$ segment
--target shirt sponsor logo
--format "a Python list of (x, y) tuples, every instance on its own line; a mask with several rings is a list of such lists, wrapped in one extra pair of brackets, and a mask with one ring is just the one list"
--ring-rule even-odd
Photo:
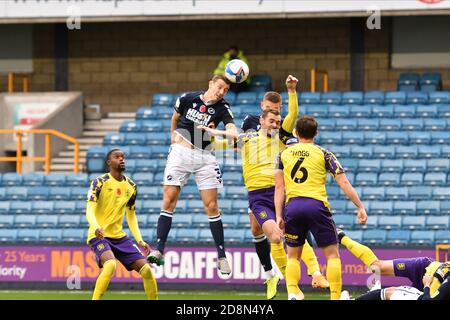
[(298, 239), (298, 235), (294, 235), (288, 234), (286, 232), (285, 237), (286, 238), (291, 240), (295, 240)]
[(186, 119), (193, 121), (195, 123), (202, 125), (207, 126), (211, 119), (212, 118), (211, 115), (210, 115), (203, 113), (200, 112), (194, 109), (190, 108), (187, 112), (186, 115)]
[(398, 263), (396, 266), (397, 269), (400, 270), (405, 270), (406, 266), (405, 267), (405, 263)]

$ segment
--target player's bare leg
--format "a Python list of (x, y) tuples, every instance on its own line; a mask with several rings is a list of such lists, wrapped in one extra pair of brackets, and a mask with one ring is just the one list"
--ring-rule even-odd
[(287, 249), (288, 259), (286, 269), (286, 283), (288, 295), (288, 300), (304, 300), (304, 294), (300, 289), (298, 285), (301, 277), (301, 272), (300, 263), (303, 247), (303, 246), (294, 247), (288, 246)]
[(130, 267), (137, 272), (142, 276), (144, 289), (146, 293), (149, 300), (158, 300), (158, 289), (156, 280), (150, 266), (145, 259), (139, 259), (134, 262)]
[(230, 274), (231, 270), (225, 254), (224, 239), (224, 235), (223, 226), (221, 218), (221, 214), (218, 207), (218, 193), (216, 188), (212, 189), (200, 190), (201, 195), (204, 206), (205, 211), (208, 216), (211, 232), (215, 243), (218, 254), (218, 267), (219, 271), (223, 274)]
[(333, 244), (328, 246), (321, 248), (327, 260), (327, 269), (326, 276), (327, 274), (327, 279), (330, 285), (330, 296), (331, 300), (339, 300), (341, 295), (342, 287), (342, 271), (341, 262), (339, 254), (339, 244)]
[(164, 264), (164, 259), (163, 254), (167, 240), (167, 238), (171, 228), (173, 214), (176, 206), (181, 189), (179, 186), (165, 185), (164, 184), (163, 193), (164, 191), (162, 205), (160, 215), (157, 226), (157, 240), (156, 249), (151, 252), (147, 258), (148, 261), (155, 264), (159, 266)]
[(111, 279), (114, 275), (117, 266), (114, 254), (111, 250), (107, 250), (101, 254), (100, 259), (102, 267), (102, 271), (101, 271), (99, 276), (98, 276), (93, 294), (92, 300), (99, 300), (102, 298), (108, 287)]

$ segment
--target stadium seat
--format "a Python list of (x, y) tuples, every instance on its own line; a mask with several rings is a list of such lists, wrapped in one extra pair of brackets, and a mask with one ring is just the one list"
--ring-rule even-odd
[(37, 187), (32, 187), (28, 188), (27, 193), (27, 199), (36, 201), (43, 200), (47, 200), (49, 193), (49, 189), (48, 187), (44, 187), (41, 186)]
[(265, 92), (271, 90), (272, 82), (272, 77), (269, 75), (265, 74), (262, 74), (258, 75), (252, 75), (251, 80), (250, 91), (257, 91), (259, 90)]
[(438, 186), (442, 186), (446, 185), (446, 182), (447, 178), (445, 173), (433, 172), (431, 173), (426, 173), (424, 176), (424, 183), (425, 185)]
[(258, 103), (257, 99), (257, 95), (256, 92), (241, 92), (237, 95), (235, 103), (238, 105), (247, 105), (256, 104)]
[(411, 238), (410, 243), (411, 245), (420, 246), (432, 246), (434, 243), (434, 232), (432, 231), (413, 231), (411, 234)]
[(0, 201), (0, 214), (9, 214), (10, 212), (11, 202), (9, 201)]
[(371, 117), (371, 108), (367, 106), (362, 105), (350, 105), (349, 108), (349, 116), (353, 118), (364, 118), (366, 119)]
[(394, 105), (393, 110), (394, 114), (394, 118), (413, 118), (415, 115), (415, 107), (412, 105)]
[(390, 200), (408, 200), (408, 188), (404, 187), (389, 187), (385, 189), (386, 193), (385, 199)]
[(381, 160), (377, 159), (370, 159), (368, 160), (364, 159), (360, 159), (358, 163), (358, 172), (371, 173), (377, 173), (380, 171), (381, 167)]
[(358, 125), (356, 119), (337, 119), (335, 127), (336, 130), (343, 131), (353, 131), (357, 130)]
[(56, 186), (62, 186), (66, 185), (66, 175), (61, 173), (50, 173), (50, 174), (44, 177), (44, 185), (47, 186), (51, 187)]
[(36, 227), (39, 228), (56, 228), (56, 227), (58, 223), (58, 217), (55, 215), (38, 215), (36, 219)]
[(423, 174), (421, 173), (403, 173), (401, 177), (401, 184), (404, 185), (410, 186), (421, 185), (423, 182)]
[(434, 92), (430, 92), (429, 95), (429, 103), (432, 104), (450, 104), (450, 92), (448, 91), (438, 91)]
[(12, 244), (16, 242), (17, 238), (17, 230), (9, 229), (0, 229), (0, 243), (8, 243)]
[(367, 221), (366, 224), (362, 225), (360, 225), (356, 223), (355, 224), (354, 228), (366, 230), (371, 229), (377, 229), (378, 227), (378, 220), (379, 216), (371, 215)]
[[(449, 244), (450, 242), (450, 230), (445, 230), (441, 231), (436, 231), (435, 236), (435, 242), (438, 244)], [(0, 235), (0, 241), (1, 239), (1, 233)]]
[(338, 199), (340, 195), (340, 191), (339, 187), (332, 185), (328, 185), (326, 186), (327, 198), (330, 200)]
[(157, 145), (149, 147), (151, 148), (151, 154), (152, 158), (157, 159), (166, 159), (167, 157), (168, 152), (169, 148), (168, 146), (155, 146)]
[(413, 186), (409, 188), (409, 196), (410, 200), (426, 200), (431, 198), (432, 196), (432, 187), (431, 187), (419, 185), (417, 186)]
[(420, 131), (416, 132), (408, 132), (408, 139), (410, 144), (429, 144), (431, 139), (432, 133), (428, 132)]
[(159, 214), (161, 210), (161, 203), (151, 200), (143, 200), (145, 201), (141, 201), (142, 205), (141, 210), (143, 210), (139, 213), (144, 214)]
[(62, 242), (69, 243), (81, 243), (85, 241), (86, 241), (84, 234), (84, 229), (65, 229), (63, 230), (62, 231), (62, 236), (61, 238)]
[(226, 197), (228, 199), (243, 199), (243, 200), (247, 198), (247, 193), (245, 189), (245, 188), (237, 186), (229, 186), (231, 187), (227, 187), (225, 191)]
[(170, 133), (168, 132), (155, 132), (153, 133), (146, 133), (145, 138), (144, 144), (151, 145), (169, 145), (170, 143)]
[(425, 200), (423, 201), (418, 201), (417, 204), (417, 208), (416, 210), (417, 214), (422, 215), (428, 215), (426, 216), (433, 215), (437, 215), (441, 214), (440, 209), (440, 203), (439, 201)]
[(105, 172), (106, 170), (106, 168), (105, 159), (99, 159), (91, 158), (93, 159), (87, 158), (86, 161), (87, 170), (89, 173), (94, 172)]
[(0, 202), (6, 200), (6, 188), (0, 188)]
[(132, 180), (139, 186), (148, 186), (152, 185), (155, 180), (154, 179), (154, 174), (149, 172), (141, 173), (137, 172), (132, 175)]
[(14, 215), (0, 215), (0, 229), (12, 228), (14, 225)]
[(363, 233), (362, 239), (363, 243), (365, 243), (374, 246), (384, 245), (386, 240), (387, 234), (386, 230), (381, 230), (378, 229), (374, 230), (365, 230)]
[(326, 119), (320, 118), (322, 119), (316, 119), (318, 123), (318, 128), (320, 131), (321, 132), (328, 131), (332, 131), (335, 129), (336, 125), (336, 120), (334, 119)]
[(347, 212), (347, 200), (332, 200), (330, 204), (331, 212), (336, 216), (340, 215), (348, 213)]
[(238, 223), (239, 219), (239, 214), (224, 214), (226, 215), (221, 215), (221, 217), (224, 228), (238, 228), (240, 227)]
[[(70, 214), (77, 212), (77, 211), (76, 207), (77, 203), (73, 201), (58, 201), (54, 202), (54, 213), (59, 215)], [(83, 201), (83, 211), (87, 210), (86, 209), (86, 201)]]
[(383, 159), (385, 160), (381, 161), (381, 171), (384, 172), (402, 172), (404, 167), (404, 163), (402, 159), (388, 160), (390, 159)]
[(326, 149), (332, 152), (339, 158), (349, 158), (351, 155), (351, 151), (350, 146), (346, 145), (338, 146), (340, 145), (331, 145), (327, 147), (326, 148)]
[(450, 158), (450, 146), (448, 145), (443, 145), (440, 150), (441, 150), (441, 157), (446, 158)]
[(7, 188), (5, 194), (5, 198), (11, 200), (27, 200), (28, 189), (25, 187), (14, 187), (10, 188)]
[[(342, 133), (342, 139), (341, 143), (344, 144), (363, 144), (364, 142), (364, 133), (360, 131), (346, 131)], [(333, 141), (335, 142), (326, 142), (329, 143), (340, 143), (337, 141)], [(338, 132), (334, 132), (335, 136), (337, 133)]]
[(387, 233), (387, 244), (393, 246), (406, 246), (409, 244), (410, 238), (410, 231), (406, 230), (392, 230)]
[(394, 146), (386, 145), (376, 145), (374, 146), (373, 147), (373, 154), (372, 152), (373, 157), (377, 158), (382, 159), (390, 158), (391, 159), (395, 158), (395, 148)]
[(395, 201), (393, 204), (393, 209), (392, 213), (395, 215), (414, 215), (417, 213), (417, 209), (416, 202), (410, 201)]
[(378, 228), (389, 230), (394, 229), (400, 229), (402, 224), (401, 217), (397, 216), (379, 216), (378, 219)]
[(330, 105), (328, 109), (328, 115), (329, 117), (340, 118), (348, 118), (350, 115), (350, 107), (346, 105), (338, 106), (340, 105)]
[(353, 215), (339, 214), (341, 215), (337, 215), (333, 216), (333, 219), (335, 223), (336, 227), (346, 230), (349, 229), (353, 229), (353, 227), (355, 224), (355, 216)]
[[(157, 114), (158, 112), (156, 108), (154, 108), (147, 106), (140, 106), (136, 112), (136, 120), (155, 119), (157, 118)], [(140, 123), (139, 124), (139, 126), (141, 122), (139, 121), (135, 121)]]
[(359, 162), (358, 159), (346, 158), (343, 158), (339, 159), (339, 161), (344, 168), (346, 172), (356, 172), (359, 166)]
[(320, 137), (321, 144), (341, 144), (342, 140), (342, 133), (340, 132), (322, 132), (320, 133), (319, 133), (318, 137)]
[(305, 108), (305, 114), (312, 116), (316, 118), (326, 118), (328, 115), (328, 107), (323, 105), (306, 105)]
[(408, 134), (406, 132), (396, 131), (385, 132), (386, 139), (385, 142), (387, 144), (399, 144), (404, 145), (408, 144), (409, 140)]
[(225, 229), (224, 232), (224, 237), (226, 242), (229, 243), (241, 244), (244, 240), (245, 234), (246, 229)]
[(156, 117), (159, 119), (171, 119), (174, 111), (171, 106), (169, 107), (161, 106), (153, 107), (155, 110), (156, 108)]
[(235, 200), (237, 201), (233, 201), (232, 204), (231, 208), (232, 212), (242, 214), (247, 214), (248, 212), (248, 201), (246, 200)]
[(300, 105), (304, 105), (319, 104), (321, 99), (321, 96), (319, 92), (302, 92), (300, 95)]
[(355, 158), (362, 159), (368, 159), (372, 158), (373, 154), (373, 147), (369, 145), (364, 146), (356, 145), (351, 145), (350, 148), (351, 152), (351, 156)]
[(449, 219), (450, 220), (449, 216), (430, 216), (426, 218), (426, 223), (425, 225), (428, 230), (432, 229), (435, 230), (448, 230), (449, 228), (450, 223)]
[(387, 134), (383, 132), (373, 132), (367, 131), (369, 132), (364, 132), (364, 143), (367, 144), (383, 144), (386, 142), (386, 138)]
[(372, 118), (375, 118), (374, 121), (377, 119), (374, 117), (383, 118), (392, 118), (394, 115), (394, 105), (372, 105), (371, 108)]
[(417, 160), (413, 159), (405, 159), (403, 165), (403, 171), (406, 172), (424, 173), (427, 169), (427, 164), (426, 160), (422, 159)]
[(418, 157), (423, 158), (439, 158), (441, 155), (441, 149), (439, 145), (433, 145), (431, 146), (419, 146), (418, 149)]
[(421, 90), (426, 86), (433, 86), (435, 87), (435, 91), (439, 91), (442, 90), (442, 77), (440, 73), (432, 72), (428, 72), (430, 73), (425, 73), (421, 76), (420, 80), (420, 84)]
[(68, 174), (66, 177), (66, 186), (70, 186), (74, 187), (77, 186), (81, 187), (85, 187), (89, 186), (90, 181), (88, 179), (88, 175), (85, 173), (81, 173), (77, 174)]
[(198, 241), (199, 235), (199, 231), (198, 229), (186, 228), (181, 228), (173, 230), (171, 235), (176, 239), (176, 242), (181, 243), (189, 243)]
[(31, 209), (31, 202), (27, 201), (12, 201), (11, 203), (10, 201), (10, 206), (9, 213), (14, 214), (31, 214), (32, 210)]
[(406, 92), (402, 91), (392, 91), (390, 92), (386, 92), (385, 97), (384, 103), (387, 105), (388, 104), (405, 104), (406, 100)]
[(417, 86), (419, 83), (420, 79), (420, 75), (416, 73), (401, 73), (399, 77), (398, 84), (399, 85), (413, 85)]
[(333, 92), (325, 92), (321, 94), (320, 104), (337, 105), (339, 105), (341, 102), (342, 96), (341, 92), (335, 91)]
[(44, 229), (39, 231), (39, 242), (45, 243), (52, 244), (56, 243), (61, 242), (62, 234), (62, 230), (56, 229)]
[(14, 173), (8, 172), (9, 173), (4, 173), (2, 176), (2, 186), (6, 187), (19, 186), (23, 185), (23, 178), (21, 174)]
[[(405, 119), (401, 119), (402, 130), (404, 131), (408, 130), (409, 131), (421, 131), (424, 125), (424, 120), (422, 119), (417, 119), (407, 118), (403, 118)], [(431, 120), (429, 119), (428, 119), (426, 120)]]
[(141, 131), (141, 126), (140, 122), (130, 121), (124, 121), (121, 125), (119, 129), (119, 132), (124, 133), (137, 133)]
[(421, 118), (434, 118), (438, 116), (438, 107), (435, 105), (418, 105), (416, 108), (416, 117)]
[(124, 137), (124, 144), (132, 146), (133, 145), (145, 145), (146, 143), (146, 136), (141, 133), (135, 133), (131, 132), (133, 133), (126, 133)]
[(352, 91), (350, 92), (344, 92), (342, 95), (341, 103), (343, 104), (352, 105), (361, 105), (363, 102), (364, 97), (363, 92), (357, 91)]
[(424, 123), (423, 130), (430, 131), (445, 131), (447, 126), (447, 123), (445, 119), (441, 118), (442, 119), (424, 119), (423, 121)]
[(429, 96), (427, 92), (417, 91), (415, 92), (407, 92), (406, 103), (406, 104), (410, 105), (415, 104), (428, 104), (429, 100)]
[(17, 233), (17, 238), (16, 238), (18, 242), (27, 243), (34, 243), (38, 241), (39, 237), (39, 230), (35, 229), (19, 229)]
[(449, 145), (450, 143), (450, 132), (448, 131), (439, 131), (437, 132), (431, 132), (431, 143), (434, 144), (442, 144)]
[(243, 178), (241, 173), (239, 172), (224, 172), (222, 176), (223, 181), (224, 185), (229, 186), (236, 186), (243, 185)]
[(117, 146), (118, 145), (124, 145), (125, 135), (124, 133), (107, 133), (104, 138), (103, 141), (103, 145)]
[(363, 238), (363, 231), (359, 230), (345, 230), (345, 234), (350, 238), (353, 240), (361, 243)]
[(377, 180), (378, 176), (376, 173), (357, 173), (355, 179), (355, 184), (361, 186), (374, 186), (377, 184)]
[(86, 200), (87, 198), (87, 192), (86, 188), (78, 187), (72, 187), (70, 191), (70, 199), (73, 200)]
[(378, 177), (378, 184), (380, 184), (384, 186), (395, 186), (400, 184), (400, 174), (398, 173), (381, 173)]
[(151, 105), (154, 106), (171, 106), (172, 103), (174, 103), (175, 98), (173, 94), (169, 93), (155, 93), (152, 97), (151, 101)]
[(415, 230), (421, 229), (425, 228), (425, 216), (404, 216), (402, 219), (402, 226), (404, 229)]
[(172, 225), (176, 227), (177, 228), (190, 228), (192, 225), (192, 215), (190, 214), (176, 214), (178, 215), (174, 215), (174, 217), (172, 220)]
[(391, 119), (380, 119), (379, 126), (378, 130), (379, 129), (381, 131), (400, 131), (402, 125), (400, 121), (399, 120)]
[(36, 219), (37, 215), (36, 215), (30, 214), (32, 215), (18, 215), (15, 217), (14, 226), (16, 228), (34, 228), (36, 225)]
[(365, 105), (369, 105), (369, 104), (373, 105), (376, 104), (380, 105), (384, 104), (384, 99), (385, 95), (383, 91), (367, 91), (369, 92), (365, 92), (364, 97), (363, 104)]
[(213, 243), (213, 240), (210, 229), (201, 229), (199, 230), (198, 241), (204, 243), (209, 243), (207, 244)]
[(44, 183), (44, 177), (45, 177), (43, 173), (29, 173), (23, 175), (23, 185), (26, 186), (42, 186)]
[(379, 127), (379, 119), (373, 118), (367, 119), (369, 118), (363, 118), (361, 119), (357, 119), (358, 129), (358, 130), (363, 131), (377, 131)]
[(52, 214), (54, 210), (54, 206), (55, 202), (51, 201), (33, 201), (32, 206), (32, 210), (33, 214), (41, 215), (42, 214)]
[(235, 103), (236, 97), (236, 93), (232, 91), (228, 91), (224, 98), (229, 104), (233, 106)]
[(433, 197), (431, 197), (435, 200), (443, 200), (450, 199), (450, 187), (446, 186), (448, 187), (443, 187), (433, 188)]
[(80, 215), (62, 215), (59, 217), (59, 221), (58, 226), (61, 228), (74, 228), (79, 227), (80, 223)]
[(146, 120), (141, 120), (140, 122), (139, 120), (140, 132), (159, 132), (163, 131), (164, 126), (164, 122), (161, 120), (162, 121)]

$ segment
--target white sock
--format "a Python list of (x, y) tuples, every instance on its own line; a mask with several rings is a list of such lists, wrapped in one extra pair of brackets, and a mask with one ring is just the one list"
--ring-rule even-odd
[(265, 271), (266, 277), (268, 279), (269, 279), (275, 276), (275, 273), (273, 269), (272, 269), (268, 271)]
[(314, 277), (321, 275), (321, 272), (320, 271), (316, 271), (311, 275)]

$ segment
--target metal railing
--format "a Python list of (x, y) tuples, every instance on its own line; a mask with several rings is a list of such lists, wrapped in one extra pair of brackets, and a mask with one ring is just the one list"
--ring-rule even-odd
[(436, 248), (436, 261), (444, 262), (449, 260), (449, 256), (450, 244), (437, 244), (435, 250)]
[(8, 73), (8, 93), (13, 93), (14, 91), (14, 80), (15, 76), (18, 76), (22, 78), (22, 83), (23, 91), (24, 93), (28, 93), (29, 89), (29, 74), (19, 74), (11, 73), (12, 72)]
[(311, 92), (316, 92), (316, 85), (317, 75), (322, 74), (323, 76), (323, 92), (328, 92), (329, 84), (329, 80), (328, 71), (324, 70), (311, 69), (310, 73), (311, 77)]
[[(50, 174), (51, 154), (51, 135), (62, 139), (74, 144), (74, 164), (73, 173), (79, 173), (79, 142), (74, 138), (56, 130), (50, 129), (31, 129), (27, 130), (15, 129), (0, 129), (0, 134), (15, 134), (17, 139), (16, 150), (16, 157), (0, 157), (0, 162), (16, 162), (16, 173), (22, 173), (22, 162), (27, 161), (44, 162), (44, 170), (46, 175)], [(26, 156), (25, 158), (22, 154), (23, 143), (22, 139), (24, 134), (45, 134), (45, 155), (42, 157), (32, 157)]]

